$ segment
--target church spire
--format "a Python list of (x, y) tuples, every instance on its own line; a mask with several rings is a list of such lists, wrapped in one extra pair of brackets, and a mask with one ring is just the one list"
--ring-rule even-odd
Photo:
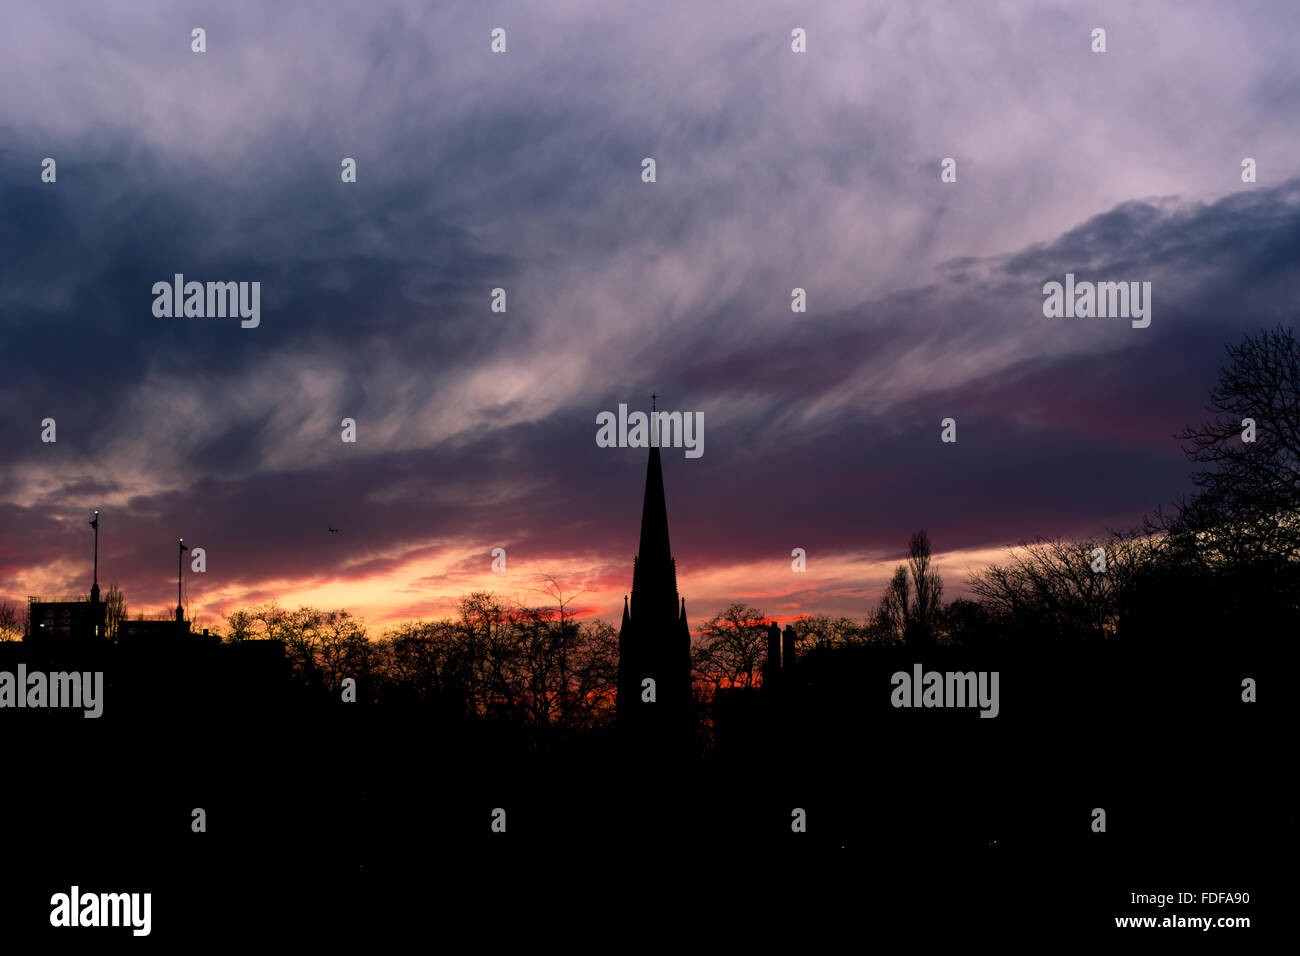
[[(683, 601), (678, 594), (675, 565), (670, 544), (660, 451), (654, 427), (648, 458), (638, 553), (634, 561), (630, 602), (626, 596), (619, 638), (617, 724), (634, 737), (680, 742), (691, 729), (690, 638)], [(641, 697), (644, 680), (653, 680), (658, 696), (652, 708)]]
[(664, 487), (659, 448), (651, 446), (649, 454), (638, 555), (640, 568), (658, 573), (671, 561), (671, 557)]

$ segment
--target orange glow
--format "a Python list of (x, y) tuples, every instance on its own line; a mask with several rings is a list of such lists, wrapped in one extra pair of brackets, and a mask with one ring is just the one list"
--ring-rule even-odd
[[(492, 572), (490, 554), (480, 546), (442, 549), (432, 557), (426, 548), (407, 560), (381, 553), (358, 555), (354, 564), (360, 567), (389, 559), (392, 565), (379, 573), (308, 578), (279, 578), (223, 583), (217, 577), (186, 576), (188, 615), (200, 626), (222, 628), (228, 612), (274, 600), (288, 610), (305, 604), (323, 609), (347, 609), (365, 622), (372, 637), (403, 620), (457, 617), (461, 598), (475, 591), (489, 591), (503, 601), (545, 607), (555, 603), (544, 591), (544, 574), (552, 574), (564, 588), (568, 613), (577, 620), (600, 618), (618, 627), (625, 595), (631, 591), (631, 566), (626, 559), (617, 564), (588, 555), (557, 555), (528, 560), (511, 556), (505, 572)], [(793, 573), (787, 560), (693, 567), (688, 556), (678, 555), (678, 582), (693, 632), (732, 603), (747, 603), (782, 625), (816, 614), (866, 618), (900, 559), (858, 554), (814, 555), (806, 573)], [(945, 579), (945, 599), (962, 594), (967, 574), (1005, 556), (999, 548), (936, 555), (935, 565)], [(50, 579), (68, 580), (56, 590), (76, 591), (83, 572), (80, 566), (35, 568), (19, 582), (15, 597), (50, 590)], [(169, 604), (166, 585), (153, 596), (121, 581), (131, 613)]]

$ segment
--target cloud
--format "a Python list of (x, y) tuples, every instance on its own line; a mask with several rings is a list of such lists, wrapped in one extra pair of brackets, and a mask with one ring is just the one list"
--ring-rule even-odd
[[(849, 569), (901, 549), (911, 528), (926, 524), (940, 549), (973, 549), (1130, 521), (1183, 490), (1186, 470), (1171, 433), (1197, 417), (1225, 341), (1293, 316), (1300, 167), (1287, 101), (1291, 5), (1103, 4), (1085, 18), (1066, 5), (910, 8), (671, 5), (652, 16), (593, 2), (432, 8), (412, 2), (349, 10), (304, 6), (115, 4), (15, 11), (0, 75), (8, 95), (0, 109), (0, 329), (7, 357), (0, 383), (0, 591), (82, 587), (83, 510), (105, 508), (105, 563), (145, 601), (166, 602), (171, 558), (158, 550), (181, 533), (211, 543), (209, 593), (249, 601), (272, 580), (292, 589), (361, 588), (376, 609), (421, 607), (419, 596), (384, 597), (403, 581), (437, 579), (439, 593), (495, 580), (468, 566), (498, 543), (530, 562), (574, 569), (610, 602), (635, 540), (644, 457), (594, 447), (595, 413), (660, 394), (669, 407), (705, 412), (707, 455), (696, 463), (666, 456), (670, 517), (682, 567), (723, 575), (805, 546)], [(1044, 320), (1041, 284), (1066, 273), (1153, 281), (1153, 326)], [(263, 325), (243, 331), (236, 320), (153, 318), (151, 284), (180, 272), (193, 279), (261, 281)], [(1107, 27), (1111, 53), (1090, 55), (1086, 37), (1097, 22)], [(507, 26), (511, 52), (491, 56), (487, 31)], [(1259, 186), (1239, 183), (1241, 156), (1259, 159)], [(939, 419), (959, 419), (959, 445), (937, 442)], [(844, 601), (839, 578), (799, 598)], [(789, 53), (791, 25), (808, 29), (810, 54)], [(39, 183), (39, 160), (58, 157), (58, 184)], [(942, 156), (958, 158), (958, 183), (937, 181)], [(208, 29), (208, 54), (189, 53), (192, 26)], [(57, 418), (58, 445), (40, 443), (38, 422)], [(358, 183), (339, 182), (341, 157), (358, 159)], [(809, 313), (790, 313), (792, 287), (808, 290)], [(342, 417), (358, 421), (357, 445), (338, 440)], [(659, 182), (640, 182), (642, 157), (658, 159)], [(509, 312), (488, 310), (496, 286), (508, 290)], [(340, 542), (316, 541), (328, 525), (346, 528)]]

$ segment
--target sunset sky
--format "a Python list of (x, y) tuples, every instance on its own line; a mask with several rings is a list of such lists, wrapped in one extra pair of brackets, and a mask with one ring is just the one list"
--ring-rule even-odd
[[(785, 619), (807, 613), (865, 615), (915, 528), (927, 528), (951, 597), (970, 573), (1022, 539), (1124, 529), (1191, 488), (1175, 432), (1201, 417), (1227, 342), (1295, 317), (1300, 233), (1300, 91), (1294, 64), (1300, 6), (1293, 3), (989, 3), (591, 3), (364, 4), (84, 2), (6, 8), (0, 29), (0, 599), (69, 595), (90, 588), (91, 510), (101, 509), (100, 586), (120, 585), (133, 615), (175, 604), (176, 537), (206, 549), (208, 572), (188, 578), (189, 613), (211, 627), (230, 609), (271, 600), (353, 610), (377, 631), (398, 620), (452, 614), (458, 597), (478, 588), (537, 604), (542, 573), (555, 574), (583, 613), (617, 620), (632, 579), (647, 451), (596, 447), (596, 416), (621, 404), (704, 413), (704, 456), (664, 450), (664, 478), (679, 584), (693, 626), (738, 600)], [(1044, 318), (1042, 285), (1070, 272), (1085, 279), (1152, 282), (1152, 321)], [(261, 326), (243, 330), (237, 318), (155, 318), (151, 286), (178, 273), (193, 281), (261, 281)], [(492, 28), (507, 29), (507, 53), (489, 52)], [(940, 183), (942, 158), (957, 159), (957, 183)], [(791, 313), (792, 288), (807, 289), (808, 313)], [(957, 419), (958, 442), (939, 442), (944, 417)], [(1107, 29), (1107, 53), (1090, 52), (1092, 28)], [(341, 158), (356, 158), (357, 182), (340, 182)], [(507, 289), (508, 312), (490, 311), (492, 288)], [(207, 53), (191, 53), (192, 28), (207, 30)], [(790, 51), (793, 28), (807, 30), (808, 53)], [(641, 182), (642, 158), (657, 160), (657, 183)], [(356, 419), (357, 443), (340, 441), (342, 418)], [(1258, 182), (1242, 183), (1242, 158), (1257, 160)], [(807, 573), (790, 571), (794, 547), (807, 549)], [(57, 160), (57, 182), (41, 182), (42, 158)], [(57, 443), (41, 442), (44, 418), (57, 420)], [(507, 571), (490, 571), (496, 546), (507, 549)]]

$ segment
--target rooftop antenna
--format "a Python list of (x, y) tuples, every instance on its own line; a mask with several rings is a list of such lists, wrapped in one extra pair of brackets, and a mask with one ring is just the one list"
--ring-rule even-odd
[(97, 554), (98, 532), (99, 527), (98, 518), (99, 510), (93, 511), (93, 519), (89, 524), (94, 530), (94, 562), (93, 579), (90, 597), (92, 603), (98, 603), (100, 600), (100, 592), (97, 582)]

